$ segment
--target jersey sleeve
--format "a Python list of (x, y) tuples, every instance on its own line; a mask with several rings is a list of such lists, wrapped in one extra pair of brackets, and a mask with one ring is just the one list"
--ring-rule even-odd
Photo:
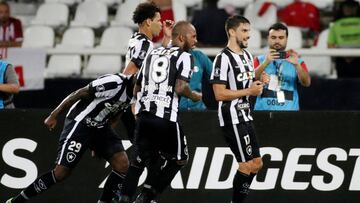
[(105, 75), (89, 83), (89, 90), (91, 95), (97, 98), (107, 97), (111, 97), (115, 95), (120, 84), (122, 84), (122, 81), (118, 76), (114, 75)]
[(19, 85), (19, 81), (15, 70), (13, 66), (9, 64), (6, 69), (5, 76), (5, 82), (9, 84), (14, 84)]
[(149, 41), (145, 40), (141, 41), (135, 45), (134, 54), (133, 54), (131, 59), (130, 60), (140, 69), (144, 60), (148, 53), (152, 48), (152, 46)]
[(187, 52), (183, 52), (180, 56), (177, 63), (177, 68), (179, 72), (178, 76), (177, 78), (188, 82), (190, 81), (194, 66), (194, 61), (192, 55), (188, 54)]
[(224, 54), (220, 54), (216, 56), (216, 57), (213, 64), (213, 68), (210, 79), (210, 83), (214, 84), (226, 84), (227, 82), (227, 75), (229, 66), (227, 60), (228, 60), (227, 57), (224, 56)]

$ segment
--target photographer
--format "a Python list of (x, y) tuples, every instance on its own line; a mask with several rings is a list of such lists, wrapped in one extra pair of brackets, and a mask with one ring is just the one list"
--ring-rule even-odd
[(297, 88), (298, 83), (306, 87), (310, 86), (311, 80), (305, 63), (294, 50), (286, 50), (285, 52), (288, 38), (288, 29), (283, 23), (274, 23), (268, 30), (268, 43), (270, 50), (266, 55), (260, 55), (254, 59), (254, 67), (256, 67), (256, 79), (259, 79), (266, 84), (264, 87), (263, 93), (257, 97), (254, 109), (257, 110), (286, 111), (299, 111), (299, 98)]

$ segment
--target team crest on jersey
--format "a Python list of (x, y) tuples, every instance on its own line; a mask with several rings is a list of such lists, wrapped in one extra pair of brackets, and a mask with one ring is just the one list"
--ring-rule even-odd
[(145, 50), (141, 50), (139, 54), (139, 58), (142, 59), (144, 59), (146, 56), (146, 51)]
[(215, 77), (219, 77), (220, 75), (220, 71), (221, 71), (220, 67), (215, 67), (214, 74)]
[(72, 152), (68, 152), (66, 156), (66, 158), (69, 163), (74, 161), (76, 158), (76, 154)]
[(248, 155), (252, 155), (252, 148), (249, 144), (249, 146), (247, 146), (246, 151)]
[(42, 190), (46, 190), (47, 188), (45, 184), (42, 179), (39, 179), (38, 184), (38, 185)]
[(103, 85), (100, 85), (96, 86), (97, 93), (98, 92), (100, 92), (105, 91), (105, 87)]

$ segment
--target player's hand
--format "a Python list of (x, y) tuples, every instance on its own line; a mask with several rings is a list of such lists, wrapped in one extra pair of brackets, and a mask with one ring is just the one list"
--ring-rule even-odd
[(270, 77), (267, 73), (263, 72), (262, 73), (260, 77), (260, 81), (264, 84), (269, 84), (270, 80)]
[(253, 96), (257, 96), (261, 94), (262, 94), (263, 86), (262, 82), (258, 81), (256, 81), (252, 83), (249, 89), (250, 91), (250, 95)]
[(298, 53), (291, 49), (289, 51), (288, 50), (289, 56), (286, 60), (294, 65), (297, 65), (298, 64), (298, 60), (299, 56)]
[(164, 36), (170, 38), (171, 38), (173, 26), (174, 26), (174, 21), (170, 20), (167, 20), (163, 21), (163, 26)]
[(57, 121), (56, 117), (52, 116), (53, 115), (49, 115), (44, 121), (44, 123), (49, 130), (51, 131), (55, 128), (57, 124)]
[(202, 98), (202, 93), (194, 91), (192, 91), (192, 94), (190, 99), (194, 102), (197, 102), (201, 100)]

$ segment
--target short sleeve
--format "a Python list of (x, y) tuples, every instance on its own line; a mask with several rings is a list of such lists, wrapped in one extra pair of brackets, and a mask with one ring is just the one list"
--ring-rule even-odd
[(177, 63), (177, 68), (179, 72), (178, 77), (178, 79), (181, 79), (188, 82), (190, 81), (194, 66), (194, 61), (192, 55), (186, 52), (183, 52), (180, 56)]
[(122, 82), (121, 78), (115, 75), (105, 75), (89, 83), (89, 90), (91, 95), (97, 98), (106, 97), (111, 97), (115, 95), (120, 84), (122, 84)]
[(216, 56), (216, 57), (213, 64), (213, 68), (210, 79), (210, 83), (222, 84), (226, 84), (227, 82), (228, 69), (229, 67), (228, 63), (228, 59), (224, 54), (220, 54)]
[(141, 41), (135, 45), (134, 54), (133, 54), (131, 59), (130, 60), (140, 69), (144, 60), (148, 53), (152, 48), (152, 46), (149, 41), (145, 40)]
[(19, 82), (18, 77), (15, 70), (13, 66), (9, 64), (6, 69), (5, 75), (5, 79), (6, 83), (10, 84), (14, 84), (19, 85)]

